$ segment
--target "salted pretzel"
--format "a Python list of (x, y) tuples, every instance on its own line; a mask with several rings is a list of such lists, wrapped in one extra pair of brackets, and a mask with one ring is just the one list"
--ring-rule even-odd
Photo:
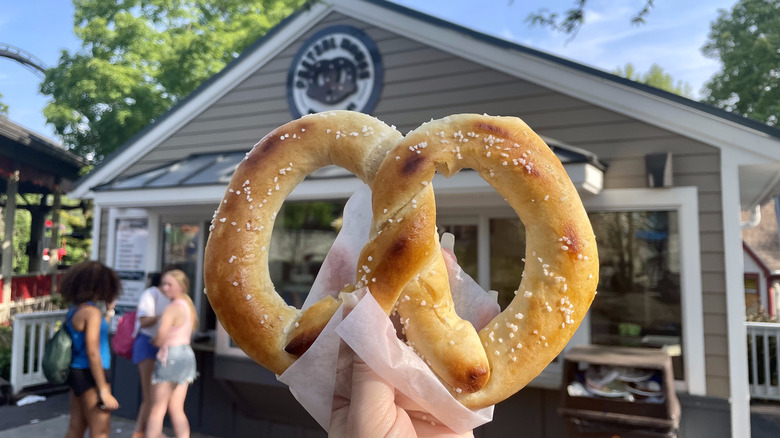
[[(459, 401), (469, 408), (481, 408), (505, 399), (528, 383), (559, 353), (581, 321), (595, 293), (598, 264), (594, 236), (578, 195), (560, 162), (539, 137), (519, 119), (469, 115), (457, 115), (425, 124), (405, 137), (373, 118), (348, 111), (308, 116), (282, 126), (261, 140), (237, 169), (214, 219), (204, 264), (207, 295), (219, 319), (235, 342), (254, 360), (279, 375), (312, 343), (340, 303), (327, 297), (304, 311), (286, 305), (275, 291), (267, 268), (267, 250), (273, 221), (285, 198), (306, 175), (324, 165), (336, 164), (354, 173), (372, 188), (374, 221), (370, 239), (362, 251), (357, 269), (357, 283), (347, 289), (366, 287), (388, 314), (398, 311), (407, 341), (422, 356)], [(449, 176), (466, 167), (475, 169), (509, 202), (526, 226), (527, 249), (525, 273), (513, 303), (479, 332), (455, 313), (435, 226), (435, 203), (431, 183), (435, 170)]]
[[(490, 406), (514, 394), (536, 376), (557, 356), (576, 330), (594, 297), (598, 278), (598, 259), (594, 234), (578, 194), (561, 163), (548, 146), (519, 118), (461, 114), (429, 122), (408, 134), (389, 154), (378, 171), (372, 193), (373, 223), (372, 238), (362, 251), (359, 264), (364, 273), (370, 272), (371, 280), (359, 282), (358, 286), (367, 285), (385, 311), (397, 310), (409, 341), (463, 405), (474, 409)], [(449, 177), (463, 168), (474, 169), (503, 196), (524, 223), (526, 238), (525, 267), (522, 280), (510, 305), (477, 333), (481, 344), (473, 347), (468, 332), (471, 327), (453, 315), (449, 287), (437, 237), (434, 193), (431, 182), (436, 171)], [(488, 367), (461, 360), (465, 350), (475, 357), (487, 357)], [(473, 378), (457, 382), (460, 375)]]
[(231, 337), (249, 357), (278, 375), (283, 373), (314, 341), (340, 304), (333, 297), (324, 298), (303, 311), (287, 305), (275, 290), (270, 278), (268, 260), (273, 223), (285, 199), (306, 176), (326, 165), (337, 165), (351, 172), (372, 188), (377, 169), (387, 153), (402, 137), (398, 131), (373, 117), (350, 111), (335, 111), (326, 113), (308, 115), (277, 128), (257, 143), (234, 172), (225, 195), (213, 217), (210, 236), (205, 250), (204, 275), (207, 296), (219, 320)]

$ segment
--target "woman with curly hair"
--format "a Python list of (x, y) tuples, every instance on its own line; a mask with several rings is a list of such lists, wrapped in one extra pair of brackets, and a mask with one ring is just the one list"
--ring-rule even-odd
[[(90, 429), (90, 438), (108, 437), (110, 433), (110, 412), (118, 408), (119, 404), (111, 392), (110, 381), (111, 356), (109, 342), (109, 321), (113, 317), (115, 302), (121, 291), (121, 284), (115, 271), (97, 261), (85, 261), (71, 268), (63, 277), (60, 284), (60, 293), (70, 305), (67, 317), (67, 328), (72, 339), (72, 358), (67, 383), (70, 388), (70, 421), (65, 438), (83, 437), (86, 430)], [(106, 310), (105, 315), (97, 303), (104, 302)]]

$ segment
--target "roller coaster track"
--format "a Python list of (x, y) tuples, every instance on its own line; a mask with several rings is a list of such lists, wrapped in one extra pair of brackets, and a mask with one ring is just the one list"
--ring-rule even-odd
[(18, 62), (36, 74), (43, 76), (48, 68), (42, 61), (30, 53), (24, 50), (8, 44), (0, 43), (0, 57), (8, 58)]

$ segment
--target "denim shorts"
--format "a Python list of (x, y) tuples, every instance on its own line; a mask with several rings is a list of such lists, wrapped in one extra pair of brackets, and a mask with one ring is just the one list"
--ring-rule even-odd
[(158, 358), (155, 362), (154, 369), (152, 375), (152, 383), (171, 382), (178, 384), (188, 384), (193, 382), (198, 376), (196, 366), (196, 362), (194, 353), (190, 345), (180, 345), (167, 347), (167, 357), (164, 363)]
[(134, 341), (132, 356), (132, 363), (137, 364), (144, 360), (148, 359), (155, 360), (158, 350), (158, 348), (152, 343), (152, 339), (149, 336), (142, 333), (138, 333)]

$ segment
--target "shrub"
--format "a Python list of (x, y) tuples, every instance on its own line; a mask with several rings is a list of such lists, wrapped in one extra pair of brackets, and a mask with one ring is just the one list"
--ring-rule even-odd
[(0, 377), (6, 380), (10, 380), (11, 351), (12, 331), (12, 326), (6, 326), (0, 325)]

